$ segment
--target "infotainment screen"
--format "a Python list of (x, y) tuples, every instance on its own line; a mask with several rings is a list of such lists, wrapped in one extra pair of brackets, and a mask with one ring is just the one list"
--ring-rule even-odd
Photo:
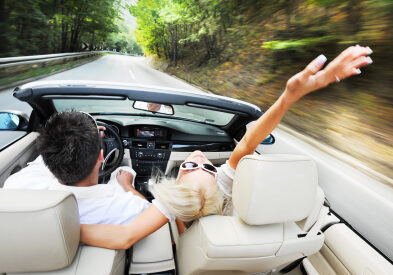
[(152, 138), (150, 137), (158, 138), (162, 138), (166, 136), (166, 129), (164, 129), (156, 127), (136, 127), (138, 128), (134, 128), (134, 135), (135, 137)]
[(139, 137), (154, 137), (155, 135), (154, 130), (149, 130), (137, 129), (136, 132), (136, 136)]

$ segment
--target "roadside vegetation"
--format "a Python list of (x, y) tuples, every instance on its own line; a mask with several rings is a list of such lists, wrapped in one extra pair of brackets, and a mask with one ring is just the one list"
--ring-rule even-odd
[(12, 87), (24, 83), (35, 80), (38, 78), (44, 77), (52, 74), (71, 69), (93, 61), (97, 59), (103, 55), (97, 55), (92, 57), (79, 59), (72, 61), (67, 61), (66, 63), (50, 65), (43, 65), (43, 63), (35, 65), (31, 68), (23, 72), (15, 74), (0, 78), (0, 89), (11, 86)]
[(0, 0), (0, 57), (24, 56), (31, 55), (70, 52), (76, 52), (86, 50), (106, 50), (122, 52), (130, 52), (136, 54), (142, 54), (141, 48), (136, 44), (129, 27), (124, 21), (122, 12), (124, 8), (121, 0), (25, 0), (21, 1), (7, 0)]
[(137, 18), (136, 39), (146, 53), (153, 56), (159, 61), (169, 63), (168, 72), (215, 93), (249, 101), (266, 110), (281, 93), (288, 78), (300, 70), (311, 60), (323, 52), (330, 60), (349, 45), (357, 44), (370, 46), (374, 50), (372, 66), (362, 69), (361, 75), (330, 86), (322, 91), (309, 95), (294, 106), (284, 120), (284, 124), (352, 156), (384, 175), (393, 178), (393, 145), (393, 74), (391, 62), (393, 55), (391, 48), (393, 41), (393, 2), (389, 0), (289, 0), (266, 1), (250, 0), (206, 0), (202, 1), (184, 0), (138, 0), (137, 6), (129, 6), (131, 14)]

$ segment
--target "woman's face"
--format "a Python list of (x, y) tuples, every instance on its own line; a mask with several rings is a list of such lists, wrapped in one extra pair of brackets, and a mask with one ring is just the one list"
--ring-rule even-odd
[[(213, 174), (200, 168), (190, 170), (180, 170), (178, 175), (178, 179), (181, 183), (186, 184), (198, 184), (201, 188), (205, 189), (210, 186), (215, 184), (216, 182), (214, 174)], [(212, 164), (201, 151), (195, 151), (187, 157), (185, 161), (192, 161), (201, 164), (207, 163), (212, 165)]]

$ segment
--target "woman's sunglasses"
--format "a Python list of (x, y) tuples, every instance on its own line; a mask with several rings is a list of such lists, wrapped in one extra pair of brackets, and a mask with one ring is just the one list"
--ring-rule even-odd
[(201, 164), (191, 161), (189, 161), (181, 163), (180, 168), (180, 170), (194, 170), (200, 168), (201, 168), (206, 171), (215, 175), (217, 174), (217, 169), (216, 167), (212, 165), (207, 163)]

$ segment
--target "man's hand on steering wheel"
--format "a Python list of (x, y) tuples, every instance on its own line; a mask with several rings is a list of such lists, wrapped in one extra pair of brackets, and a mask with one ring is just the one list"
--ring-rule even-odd
[[(120, 164), (123, 158), (124, 152), (124, 147), (120, 137), (118, 133), (105, 123), (97, 121), (99, 132), (100, 130), (100, 135), (102, 139), (102, 148), (104, 152), (104, 161), (99, 171), (99, 176), (100, 180), (111, 174)], [(111, 165), (107, 166), (108, 162), (112, 155), (114, 155), (115, 159), (111, 161)], [(106, 137), (103, 131), (106, 131), (110, 133), (110, 137)], [(118, 154), (115, 152), (118, 151)]]

